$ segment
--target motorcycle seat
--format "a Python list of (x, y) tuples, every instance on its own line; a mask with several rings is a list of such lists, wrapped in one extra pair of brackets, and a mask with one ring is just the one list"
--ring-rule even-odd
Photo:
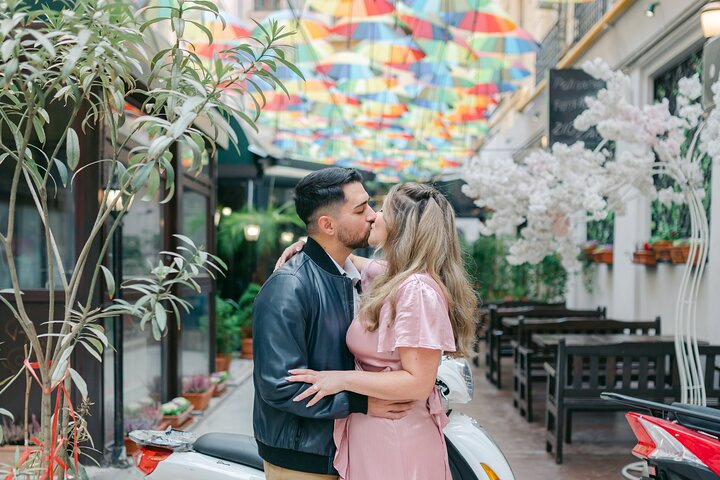
[(682, 407), (683, 409), (699, 413), (705, 416), (710, 416), (715, 418), (715, 420), (711, 420), (698, 418), (675, 411), (673, 413), (680, 424), (686, 427), (708, 433), (720, 438), (720, 410), (714, 408), (687, 404), (674, 402), (672, 406)]
[(258, 448), (254, 437), (240, 434), (216, 433), (209, 433), (201, 436), (196, 440), (193, 446), (194, 451), (213, 457), (244, 465), (262, 471), (264, 470), (262, 458), (258, 455)]

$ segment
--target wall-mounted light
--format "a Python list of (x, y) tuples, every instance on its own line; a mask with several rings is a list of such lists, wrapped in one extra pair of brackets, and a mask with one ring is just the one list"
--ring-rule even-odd
[(256, 224), (248, 224), (244, 226), (244, 236), (247, 241), (257, 241), (259, 237), (260, 231), (260, 226)]
[(655, 15), (656, 9), (659, 5), (659, 2), (653, 2), (649, 3), (645, 11), (645, 15), (648, 17), (654, 17)]
[(232, 213), (232, 209), (229, 207), (223, 207), (221, 211), (223, 216), (228, 216)]
[(714, 37), (720, 35), (720, 2), (716, 1), (707, 4), (702, 8), (700, 13), (701, 21), (701, 26), (705, 37), (708, 38)]
[(548, 147), (548, 136), (546, 135), (542, 135), (540, 139), (540, 145), (542, 149), (547, 149)]
[(280, 233), (280, 239), (281, 243), (286, 244), (291, 244), (294, 238), (294, 233), (290, 231), (285, 231)]
[[(101, 189), (98, 193), (100, 202), (102, 202), (103, 195), (105, 198), (105, 207), (116, 213), (122, 211), (124, 207), (124, 201), (129, 201), (127, 208), (128, 210), (132, 204), (134, 196), (123, 195), (121, 190), (115, 188), (111, 188), (106, 191)], [(114, 201), (117, 197), (117, 202)]]

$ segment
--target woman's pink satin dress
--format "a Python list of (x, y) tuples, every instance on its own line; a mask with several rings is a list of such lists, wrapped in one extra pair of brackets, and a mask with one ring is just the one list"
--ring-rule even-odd
[[(334, 437), (337, 448), (334, 464), (342, 480), (451, 480), (446, 447), (442, 430), (448, 420), (442, 408), (439, 391), (435, 388), (426, 402), (419, 401), (406, 417), (398, 420), (383, 419), (362, 414), (354, 414), (335, 422)], [(398, 347), (419, 347), (447, 351), (455, 351), (454, 338), (449, 318), (447, 302), (439, 286), (429, 275), (417, 274), (408, 278), (398, 290), (395, 323), (389, 327), (390, 306), (387, 302), (381, 310), (379, 328), (373, 332), (367, 332), (360, 317), (354, 319), (347, 333), (347, 343), (356, 360), (356, 369), (364, 371), (394, 371), (402, 369)], [(383, 272), (384, 266), (372, 261), (362, 271), (363, 288), (367, 291), (373, 278)]]

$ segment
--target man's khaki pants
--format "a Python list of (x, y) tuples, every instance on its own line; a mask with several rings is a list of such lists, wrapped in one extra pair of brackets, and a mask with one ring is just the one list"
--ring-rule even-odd
[(339, 478), (334, 475), (328, 475), (309, 473), (291, 470), (276, 466), (264, 461), (264, 471), (266, 480), (336, 480)]

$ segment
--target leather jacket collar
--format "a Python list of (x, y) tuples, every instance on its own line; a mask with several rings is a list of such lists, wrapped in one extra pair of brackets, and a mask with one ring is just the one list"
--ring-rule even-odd
[(311, 237), (309, 237), (303, 251), (307, 254), (310, 259), (324, 270), (331, 274), (340, 276), (341, 275), (337, 268), (337, 267), (329, 255), (318, 242)]

